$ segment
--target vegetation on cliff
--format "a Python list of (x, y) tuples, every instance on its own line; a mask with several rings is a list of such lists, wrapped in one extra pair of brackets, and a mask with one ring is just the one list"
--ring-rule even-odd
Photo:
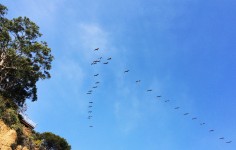
[(70, 150), (71, 148), (65, 139), (50, 132), (38, 133), (33, 130), (27, 129), (22, 123), (22, 117), (19, 113), (19, 111), (24, 111), (25, 101), (30, 98), (33, 102), (37, 100), (37, 89), (36, 84), (38, 80), (50, 78), (49, 70), (51, 69), (51, 64), (53, 57), (51, 54), (51, 50), (45, 41), (39, 41), (39, 39), (42, 35), (39, 31), (39, 27), (27, 17), (21, 17), (10, 19), (6, 18), (7, 11), (7, 7), (0, 4), (0, 119), (9, 127), (17, 132), (17, 138), (14, 143), (10, 144), (12, 149), (16, 149), (19, 145), (30, 149), (49, 150)]
[(16, 110), (16, 106), (11, 100), (7, 99), (4, 98), (0, 96), (0, 120), (1, 120), (10, 128), (15, 130), (17, 134), (17, 138), (14, 144), (13, 142), (11, 146), (12, 149), (16, 149), (16, 147), (20, 145), (29, 149), (49, 150), (70, 150), (71, 148), (70, 146), (65, 139), (61, 137), (50, 132), (40, 133), (33, 131), (29, 130), (29, 128), (27, 132), (27, 128), (21, 123), (21, 117)]

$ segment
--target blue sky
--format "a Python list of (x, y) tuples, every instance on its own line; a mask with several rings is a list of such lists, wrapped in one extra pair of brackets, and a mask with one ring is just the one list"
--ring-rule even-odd
[[(11, 1), (4, 0), (0, 2), (9, 8), (8, 17), (26, 16), (38, 24), (43, 35), (42, 40), (47, 41), (55, 58), (51, 72), (52, 79), (38, 82), (38, 102), (28, 102), (28, 109), (27, 113), (31, 119), (38, 123), (36, 130), (40, 132), (50, 131), (63, 137), (71, 144), (73, 150), (142, 150), (146, 149), (151, 150), (161, 149), (166, 150), (233, 150), (236, 146), (236, 98), (236, 45), (235, 41), (236, 37), (236, 2), (232, 0), (219, 1), (189, 0), (136, 0), (130, 1), (124, 0), (116, 1), (102, 0), (80, 1), (72, 0), (68, 1), (64, 0), (25, 0)], [(113, 57), (108, 65), (98, 64), (91, 67), (90, 62), (102, 56), (104, 62), (107, 57)], [(87, 119), (89, 101), (93, 101), (92, 119)], [(85, 93), (91, 89), (97, 80), (101, 82), (91, 96)], [(198, 125), (202, 122), (207, 122), (204, 126)], [(230, 145), (224, 142), (233, 140)], [(99, 51), (92, 51), (99, 46)], [(135, 80), (142, 80), (138, 85)], [(157, 100), (156, 95), (163, 95)], [(218, 140), (223, 136), (226, 140)], [(124, 74), (125, 69), (131, 70)], [(152, 92), (145, 91), (152, 88)], [(166, 104), (164, 100), (171, 100)], [(197, 120), (190, 119), (197, 116)], [(181, 109), (175, 110), (178, 105)], [(211, 128), (214, 132), (208, 133)], [(189, 115), (183, 116), (188, 111)], [(88, 128), (91, 124), (94, 128)], [(92, 76), (99, 73), (97, 77)]]

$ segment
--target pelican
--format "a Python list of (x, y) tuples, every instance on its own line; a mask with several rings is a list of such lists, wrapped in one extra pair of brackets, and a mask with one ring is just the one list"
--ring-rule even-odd
[(101, 61), (99, 60), (96, 60), (92, 62), (97, 63)]
[(130, 70), (125, 70), (124, 73), (128, 73), (129, 71)]
[(214, 130), (212, 129), (210, 130), (208, 131), (210, 132), (214, 132)]
[(229, 143), (228, 144), (232, 142), (233, 141), (229, 141), (225, 143)]

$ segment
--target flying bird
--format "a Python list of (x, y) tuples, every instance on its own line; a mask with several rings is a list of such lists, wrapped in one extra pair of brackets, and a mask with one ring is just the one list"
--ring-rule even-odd
[(125, 70), (124, 73), (128, 73), (129, 71), (130, 70)]
[(225, 143), (229, 143), (228, 144), (232, 142), (233, 141), (229, 141)]
[(136, 83), (142, 82), (141, 81), (141, 80), (137, 80)]
[(91, 100), (89, 103), (93, 103)]
[(111, 57), (110, 57), (106, 60), (111, 60)]
[(188, 115), (190, 113), (186, 113), (183, 115)]
[(85, 94), (93, 94), (89, 92), (87, 93)]
[(94, 126), (88, 126), (92, 128)]
[(192, 117), (192, 120), (196, 120), (197, 118), (198, 117), (194, 117), (193, 119)]
[(148, 91), (147, 89), (147, 92), (151, 92), (152, 90), (153, 89), (149, 89)]
[(205, 125), (204, 121), (203, 123), (200, 123), (200, 125)]
[(171, 100), (165, 100), (165, 102), (169, 102)]
[(212, 129), (210, 130), (208, 131), (210, 132), (214, 132), (214, 130)]
[(98, 76), (100, 74), (96, 74), (93, 76)]
[(97, 86), (92, 87), (95, 88), (97, 88)]
[(93, 90), (89, 90), (88, 93), (91, 93), (92, 91)]
[(88, 106), (90, 108), (93, 106), (90, 106), (92, 105)]
[(99, 84), (101, 82), (95, 82), (95, 84)]
[(100, 48), (95, 48), (94, 51), (98, 51), (99, 49)]
[(96, 60), (92, 62), (97, 63), (101, 61), (99, 60)]
[(173, 109), (179, 109), (181, 107), (176, 107)]
[(159, 95), (160, 96), (155, 96), (158, 98), (162, 97)]
[(222, 137), (218, 139), (222, 140), (225, 139), (223, 138), (225, 137)]
[(104, 64), (108, 64), (108, 62), (104, 62), (106, 63), (102, 63)]

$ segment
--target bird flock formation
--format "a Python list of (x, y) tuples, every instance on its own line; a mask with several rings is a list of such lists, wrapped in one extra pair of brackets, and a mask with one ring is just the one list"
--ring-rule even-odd
[[(91, 65), (95, 65), (99, 63), (101, 63), (105, 65), (107, 65), (112, 58), (110, 57), (109, 57), (105, 59), (102, 58), (104, 57), (99, 57), (98, 59), (94, 60), (91, 64)], [(93, 116), (92, 114), (93, 112), (92, 110), (93, 106), (94, 101), (93, 103), (93, 101), (89, 101), (88, 110), (88, 119), (91, 120)], [(99, 87), (98, 86), (100, 83), (100, 81), (96, 81), (94, 86), (91, 87), (93, 88), (89, 90), (85, 93), (88, 95), (92, 94), (95, 89)], [(223, 141), (228, 144), (232, 143), (232, 141), (231, 140), (227, 140), (226, 138), (222, 136), (223, 137), (218, 137), (218, 139)], [(160, 100), (162, 100), (162, 96), (161, 95), (157, 95), (156, 98)], [(128, 69), (123, 71), (125, 75), (126, 74), (129, 73), (130, 70)], [(177, 106), (172, 109), (177, 110), (181, 109), (181, 107)], [(191, 120), (195, 120), (199, 119), (199, 118), (195, 116), (191, 118)], [(203, 126), (207, 124), (204, 122), (200, 122), (200, 124), (198, 125)], [(184, 116), (190, 115), (190, 113), (188, 112), (183, 113)], [(147, 89), (146, 92), (153, 92), (153, 89)], [(136, 84), (138, 84), (142, 81), (140, 80), (135, 80)], [(165, 100), (162, 102), (167, 103), (171, 102), (169, 101), (171, 100)], [(213, 129), (209, 129), (209, 132), (215, 132), (215, 130)], [(95, 77), (99, 76), (99, 73), (92, 75)], [(94, 51), (98, 51), (99, 49), (100, 48), (96, 48), (95, 50), (94, 48)], [(94, 126), (90, 124), (89, 127), (91, 128)]]
[[(88, 113), (88, 119), (91, 120), (92, 120), (93, 114), (92, 116), (93, 111), (92, 110), (94, 102), (93, 101), (89, 101), (88, 110), (89, 108)], [(91, 95), (96, 88), (98, 88), (98, 86), (100, 83), (100, 81), (96, 81), (95, 83), (96, 84), (92, 86), (92, 89), (87, 91), (86, 93), (87, 95)], [(102, 57), (97, 58), (99, 59), (94, 60), (91, 64), (91, 65), (95, 65), (102, 62), (103, 58), (102, 60)], [(112, 58), (110, 57), (106, 59), (107, 60), (102, 63), (105, 65), (107, 65)], [(96, 77), (99, 76), (99, 73), (95, 74), (92, 76)], [(99, 49), (100, 48), (96, 48), (95, 50), (94, 48), (94, 51), (98, 51)], [(92, 126), (94, 125), (89, 125), (90, 128), (94, 127)]]

